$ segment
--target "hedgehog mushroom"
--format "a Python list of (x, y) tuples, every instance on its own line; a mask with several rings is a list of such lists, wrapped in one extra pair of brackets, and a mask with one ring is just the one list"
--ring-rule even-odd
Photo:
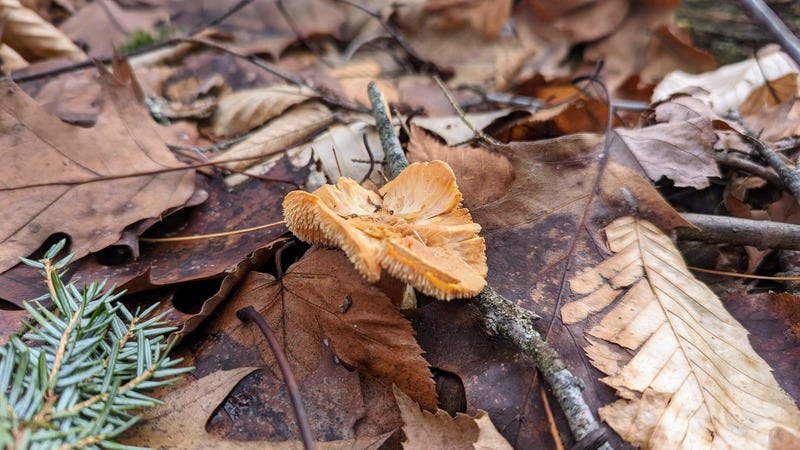
[(447, 163), (440, 161), (411, 164), (394, 179), (382, 187), (377, 193), (363, 188), (354, 180), (343, 177), (334, 185), (325, 185), (313, 192), (295, 191), (289, 193), (282, 204), (287, 227), (299, 238), (310, 243), (341, 248), (362, 276), (371, 282), (378, 282), (382, 269), (425, 294), (444, 300), (477, 295), (485, 287), (487, 270), (484, 239), (478, 235), (480, 225), (473, 223), (468, 210), (460, 206), (462, 196), (458, 189), (454, 174)]

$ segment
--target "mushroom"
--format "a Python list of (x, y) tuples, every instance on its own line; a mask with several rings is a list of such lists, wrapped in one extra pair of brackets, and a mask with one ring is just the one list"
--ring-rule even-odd
[(425, 294), (444, 300), (477, 295), (485, 287), (487, 271), (484, 239), (478, 235), (481, 227), (472, 221), (468, 210), (460, 206), (462, 198), (452, 170), (443, 160), (411, 164), (394, 179), (375, 192), (365, 189), (352, 179), (341, 177), (336, 185), (324, 185), (312, 193), (301, 191), (289, 192), (283, 202), (284, 214), (287, 226), (297, 237), (309, 243), (341, 248), (361, 275), (371, 282), (378, 282), (382, 269)]

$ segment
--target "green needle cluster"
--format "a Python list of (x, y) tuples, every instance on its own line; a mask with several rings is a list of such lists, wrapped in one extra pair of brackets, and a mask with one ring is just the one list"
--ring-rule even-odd
[[(174, 381), (174, 377), (192, 368), (176, 367), (182, 360), (167, 358), (172, 342), (166, 338), (175, 327), (164, 326), (162, 314), (148, 318), (157, 305), (132, 313), (117, 300), (122, 293), (115, 294), (102, 283), (93, 283), (80, 289), (71, 283), (65, 285), (60, 278), (71, 257), (54, 262), (54, 258), (64, 246), (64, 241), (55, 244), (39, 262), (23, 259), (25, 263), (42, 270), (50, 295), (26, 303), (25, 308), (32, 319), (23, 335), (13, 335), (0, 350), (0, 447), (8, 449), (132, 448), (115, 443), (113, 439), (137, 421), (136, 409), (161, 403), (145, 392)], [(49, 297), (54, 307), (51, 311), (41, 302)]]

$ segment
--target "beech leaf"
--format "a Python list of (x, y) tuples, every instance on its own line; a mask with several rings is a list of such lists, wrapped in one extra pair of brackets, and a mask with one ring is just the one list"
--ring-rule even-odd
[[(101, 67), (101, 82), (104, 92), (103, 111), (94, 127), (87, 129), (68, 125), (51, 115), (13, 83), (5, 79), (0, 86), (3, 98), (0, 107), (0, 126), (5, 131), (0, 137), (0, 158), (4, 162), (0, 167), (0, 210), (15, 211), (0, 222), (0, 273), (17, 264), (19, 255), (28, 255), (39, 247), (50, 235), (60, 232), (68, 234), (72, 239), (71, 252), (78, 258), (117, 242), (125, 227), (142, 219), (157, 217), (167, 209), (184, 204), (194, 190), (194, 170), (158, 171), (180, 168), (181, 164), (172, 154), (154, 129), (148, 113), (136, 100), (132, 90)], [(120, 176), (137, 173), (150, 173), (144, 175)]]
[(600, 416), (624, 439), (643, 448), (767, 448), (770, 429), (779, 425), (795, 432), (800, 431), (800, 413), (793, 401), (778, 385), (769, 366), (751, 347), (746, 331), (730, 314), (711, 290), (692, 276), (670, 238), (649, 222), (625, 216), (606, 227), (608, 245), (614, 256), (576, 276), (571, 282), (573, 292), (585, 296), (561, 308), (564, 323), (576, 323), (604, 310), (602, 320), (586, 332), (590, 344), (585, 349), (593, 365), (609, 376), (600, 380), (616, 389), (621, 399), (599, 410)]

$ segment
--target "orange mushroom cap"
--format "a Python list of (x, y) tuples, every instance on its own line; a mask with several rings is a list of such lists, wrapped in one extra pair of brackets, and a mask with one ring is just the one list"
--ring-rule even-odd
[(484, 239), (478, 235), (481, 227), (472, 221), (468, 210), (460, 206), (462, 196), (456, 183), (455, 176), (447, 163), (440, 161), (411, 164), (376, 193), (363, 188), (354, 180), (343, 177), (334, 185), (325, 185), (313, 192), (295, 191), (289, 193), (283, 201), (284, 214), (287, 226), (298, 238), (311, 243), (342, 248), (361, 275), (371, 282), (379, 281), (382, 269), (424, 293), (443, 300), (473, 296), (483, 289), (487, 272)]

